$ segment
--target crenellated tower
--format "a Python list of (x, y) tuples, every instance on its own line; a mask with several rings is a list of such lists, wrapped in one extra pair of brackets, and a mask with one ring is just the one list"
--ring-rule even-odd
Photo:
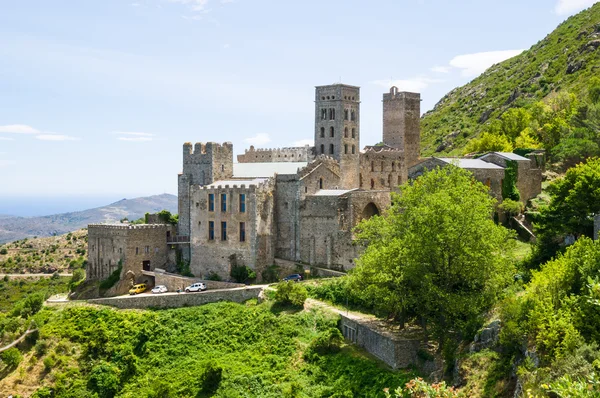
[(360, 127), (360, 87), (339, 84), (324, 86), (317, 86), (315, 93), (315, 154), (330, 156), (339, 161), (342, 175), (341, 188), (351, 189), (359, 186)]
[(420, 105), (421, 99), (419, 93), (399, 92), (396, 86), (392, 86), (389, 93), (383, 93), (383, 143), (387, 146), (404, 150), (406, 167), (408, 168), (416, 164), (420, 156)]
[(178, 210), (179, 214), (178, 233), (181, 236), (190, 236), (190, 213), (191, 209), (190, 196), (190, 186), (195, 185), (203, 186), (211, 184), (216, 181), (230, 179), (233, 174), (233, 147), (232, 143), (228, 142), (221, 144), (213, 142), (201, 143), (196, 143), (192, 148), (192, 144), (188, 142), (183, 145), (183, 171), (178, 177)]

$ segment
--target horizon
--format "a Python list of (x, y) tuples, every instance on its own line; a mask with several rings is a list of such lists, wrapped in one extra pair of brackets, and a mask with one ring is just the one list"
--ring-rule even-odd
[[(0, 120), (0, 176), (4, 182), (0, 200), (0, 214), (14, 214), (6, 210), (31, 205), (31, 213), (62, 206), (57, 202), (79, 197), (79, 206), (94, 202), (94, 198), (129, 198), (177, 192), (177, 175), (181, 170), (181, 149), (184, 142), (232, 141), (235, 155), (250, 147), (267, 148), (303, 145), (313, 140), (314, 86), (337, 82), (361, 86), (361, 147), (381, 141), (381, 96), (394, 84), (401, 90), (421, 92), (423, 113), (433, 107), (446, 93), (471, 81), (489, 67), (534, 45), (570, 16), (597, 2), (588, 0), (536, 0), (525, 4), (512, 0), (499, 5), (417, 0), (401, 4), (388, 0), (370, 6), (357, 2), (308, 2), (293, 5), (267, 1), (181, 0), (106, 1), (101, 4), (73, 4), (65, 0), (31, 7), (20, 2), (3, 6), (0, 15), (0, 53), (4, 58), (0, 70)], [(39, 197), (56, 204), (36, 202)]]

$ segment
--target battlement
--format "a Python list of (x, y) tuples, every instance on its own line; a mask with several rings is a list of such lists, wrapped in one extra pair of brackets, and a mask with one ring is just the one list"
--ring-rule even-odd
[(237, 156), (238, 162), (243, 163), (277, 162), (300, 162), (309, 161), (312, 157), (313, 150), (311, 146), (307, 145), (301, 147), (268, 148), (255, 148), (251, 145), (250, 149), (246, 149), (244, 154)]
[(363, 153), (365, 154), (378, 153), (387, 152), (391, 152), (401, 154), (405, 151), (401, 150), (403, 149), (386, 146), (377, 147), (375, 146), (369, 146), (364, 149)]
[(214, 142), (208, 142), (204, 143), (200, 142), (196, 143), (192, 146), (191, 142), (186, 142), (183, 146), (184, 161), (193, 159), (198, 160), (206, 157), (210, 157), (215, 154), (225, 154), (233, 152), (233, 144), (230, 142), (225, 142), (221, 144)]
[(165, 224), (105, 224), (97, 223), (95, 224), (89, 224), (87, 229), (92, 228), (111, 230), (129, 230), (136, 229), (134, 230), (149, 229), (159, 229), (164, 228), (169, 226)]
[(274, 178), (269, 178), (251, 185), (241, 184), (227, 184), (223, 185), (197, 186), (197, 190), (212, 191), (227, 189), (232, 189), (236, 191), (252, 193), (262, 190), (266, 188), (268, 189), (273, 186)]
[(398, 91), (398, 88), (396, 86), (392, 86), (389, 93), (383, 93), (383, 100), (386, 101), (403, 99), (412, 100), (416, 100), (421, 101), (420, 93), (407, 92), (403, 91)]

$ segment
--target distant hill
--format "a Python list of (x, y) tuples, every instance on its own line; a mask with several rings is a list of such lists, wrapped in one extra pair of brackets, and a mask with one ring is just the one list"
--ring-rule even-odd
[(165, 209), (173, 213), (177, 213), (177, 196), (169, 194), (161, 194), (152, 196), (121, 200), (105, 206), (81, 211), (36, 217), (22, 217), (0, 216), (0, 243), (33, 237), (45, 237), (55, 235), (59, 235), (86, 227), (89, 223), (117, 222), (124, 218), (135, 220), (143, 217), (146, 212), (152, 213)]
[(467, 142), (489, 128), (490, 123), (509, 109), (515, 107), (526, 107), (536, 101), (549, 99), (561, 91), (568, 91), (582, 97), (592, 76), (600, 76), (600, 2), (588, 9), (569, 18), (543, 39), (522, 54), (495, 65), (469, 83), (453, 90), (441, 99), (432, 110), (426, 113), (422, 119), (422, 155), (427, 156), (437, 153), (461, 154)]

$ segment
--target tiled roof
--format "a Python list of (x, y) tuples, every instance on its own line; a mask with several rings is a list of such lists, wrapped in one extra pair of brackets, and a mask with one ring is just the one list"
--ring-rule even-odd
[(486, 162), (480, 159), (453, 158), (437, 158), (446, 163), (450, 164), (454, 164), (459, 167), (465, 169), (503, 169), (503, 167), (497, 165), (492, 163)]

